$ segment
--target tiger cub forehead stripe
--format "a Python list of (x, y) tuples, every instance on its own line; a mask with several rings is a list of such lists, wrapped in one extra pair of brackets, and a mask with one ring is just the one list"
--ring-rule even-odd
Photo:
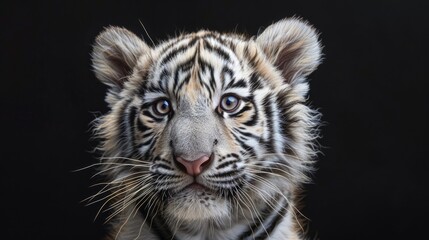
[[(159, 80), (154, 79), (155, 83), (147, 83), (151, 85), (158, 83), (158, 88), (149, 87), (158, 91), (164, 89), (165, 92), (167, 89), (176, 96), (181, 94), (177, 94), (178, 88), (188, 92), (195, 102), (196, 97), (199, 93), (198, 88), (203, 86), (211, 99), (218, 88), (219, 81), (223, 79), (222, 85), (227, 84), (226, 88), (246, 87), (245, 79), (240, 79), (236, 85), (234, 78), (229, 81), (223, 76), (215, 76), (214, 69), (216, 68), (211, 64), (215, 61), (219, 61), (221, 65), (225, 65), (225, 61), (231, 63), (223, 67), (226, 72), (232, 74), (232, 70), (233, 64), (238, 62), (238, 61), (231, 50), (226, 50), (227, 46), (221, 46), (220, 42), (210, 37), (211, 38), (197, 37), (193, 39), (185, 39), (186, 43), (178, 43), (180, 47), (167, 49), (165, 53), (160, 56), (160, 60), (158, 66), (162, 66), (159, 76)], [(168, 78), (174, 77), (174, 81), (171, 81), (172, 85), (167, 86)], [(219, 58), (214, 61), (213, 57)], [(176, 56), (180, 54), (180, 59)], [(223, 73), (217, 73), (220, 75)]]
[(92, 199), (103, 202), (101, 208), (109, 213), (107, 220), (111, 226), (110, 236), (114, 239), (211, 239), (215, 240), (234, 239), (305, 239), (297, 208), (300, 186), (306, 182), (317, 152), (318, 125), (320, 114), (307, 104), (308, 76), (320, 63), (320, 44), (317, 33), (309, 24), (299, 19), (292, 18), (282, 20), (269, 26), (258, 36), (249, 38), (236, 34), (223, 34), (211, 31), (202, 31), (181, 35), (151, 47), (134, 34), (123, 28), (107, 27), (96, 39), (92, 54), (93, 66), (97, 79), (110, 87), (105, 98), (111, 110), (95, 121), (96, 135), (100, 140), (100, 162), (95, 170), (105, 178), (102, 189)]

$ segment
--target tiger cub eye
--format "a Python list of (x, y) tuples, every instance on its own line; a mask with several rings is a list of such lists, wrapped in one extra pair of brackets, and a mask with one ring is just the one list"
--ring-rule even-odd
[(161, 99), (161, 100), (156, 101), (153, 106), (153, 109), (155, 113), (162, 116), (168, 114), (171, 110), (171, 105), (169, 101), (165, 99)]
[(237, 96), (233, 95), (226, 95), (224, 96), (223, 96), (220, 103), (220, 107), (223, 111), (228, 112), (230, 113), (236, 111), (238, 107), (240, 102), (240, 100)]

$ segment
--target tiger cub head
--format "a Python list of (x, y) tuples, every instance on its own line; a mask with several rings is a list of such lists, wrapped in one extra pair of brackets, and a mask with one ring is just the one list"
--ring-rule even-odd
[(321, 48), (316, 31), (305, 22), (297, 19), (284, 19), (268, 27), (260, 35), (253, 37), (207, 31), (185, 34), (151, 47), (140, 38), (124, 28), (107, 27), (96, 39), (92, 55), (93, 67), (97, 78), (109, 87), (106, 99), (110, 109), (108, 113), (98, 119), (95, 132), (101, 141), (100, 147), (102, 154), (99, 171), (109, 180), (105, 187), (111, 191), (106, 198), (114, 216), (131, 207), (129, 214), (137, 213), (147, 217), (153, 214), (162, 214), (169, 224), (208, 220), (220, 225), (249, 215), (266, 205), (275, 203), (284, 198), (289, 204), (293, 204), (295, 192), (307, 178), (315, 154), (314, 141), (317, 137), (318, 112), (306, 105), (308, 87), (307, 76), (317, 68), (321, 59)]

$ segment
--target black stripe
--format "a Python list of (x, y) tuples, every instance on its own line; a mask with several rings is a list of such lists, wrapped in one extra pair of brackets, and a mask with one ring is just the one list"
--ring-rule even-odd
[[(155, 150), (154, 146), (156, 143), (158, 139), (157, 135), (156, 137), (155, 135), (152, 139), (152, 141), (149, 146), (147, 151), (144, 156), (146, 158), (144, 159), (149, 159), (151, 155), (152, 156), (153, 155), (153, 151)], [(140, 145), (142, 146), (145, 144)]]
[(234, 73), (228, 66), (224, 66), (222, 70), (222, 73), (226, 75), (229, 75), (230, 78), (233, 78), (234, 77)]
[(219, 44), (224, 46), (227, 47), (228, 42), (225, 41), (227, 40), (221, 37), (223, 36), (217, 33), (211, 32), (210, 32), (206, 34), (202, 37), (206, 40), (208, 39), (212, 39), (219, 43)]
[(152, 156), (155, 149), (155, 147), (154, 147), (157, 142), (158, 138), (158, 136), (154, 136), (153, 138), (154, 140), (150, 145), (148, 149), (149, 149), (148, 152), (149, 155)]
[(176, 89), (180, 79), (179, 78), (179, 72), (186, 72), (190, 70), (194, 61), (193, 58), (190, 59), (178, 65), (175, 70), (174, 75), (173, 92)]
[[(174, 237), (171, 231), (168, 227), (166, 223), (167, 221), (161, 216), (163, 215), (157, 214), (155, 216), (155, 212), (152, 210), (159, 207), (156, 206), (152, 207), (151, 211), (149, 211), (148, 206), (144, 205), (138, 210), (144, 215), (142, 216), (146, 219), (151, 219), (151, 221), (146, 221), (151, 223), (150, 227), (150, 231), (155, 235), (156, 235), (158, 239), (163, 240), (174, 240), (178, 239)], [(154, 200), (157, 201), (158, 199)]]
[(234, 160), (228, 161), (223, 163), (216, 167), (216, 171), (217, 170), (228, 167), (229, 166), (238, 162), (240, 162), (240, 159), (236, 159)]
[(213, 93), (215, 90), (216, 84), (216, 80), (214, 74), (214, 70), (212, 66), (210, 69), (209, 67), (210, 77), (210, 85), (212, 89)]
[(257, 114), (253, 115), (255, 117), (253, 117), (248, 121), (244, 123), (243, 124), (250, 127), (255, 126), (258, 121), (258, 115)]
[[(247, 86), (247, 84), (245, 80), (243, 79), (241, 79), (239, 80), (230, 86), (230, 88), (246, 88)], [(228, 86), (227, 87), (228, 89)]]
[(152, 106), (153, 102), (146, 102), (142, 104), (141, 108), (144, 109), (148, 108), (148, 107)]
[(251, 118), (251, 119), (243, 123), (244, 125), (249, 126), (255, 126), (257, 123), (259, 119), (258, 115), (258, 111), (257, 107), (254, 103), (252, 98), (249, 98), (254, 108), (254, 114)]
[(254, 238), (253, 234), (256, 233), (258, 228), (262, 227), (262, 226), (261, 222), (265, 222), (268, 217), (270, 216), (272, 208), (271, 207), (267, 205), (265, 208), (258, 213), (255, 213), (259, 215), (260, 216), (256, 216), (253, 220), (253, 224), (249, 227), (247, 231), (240, 235), (241, 236), (237, 239), (244, 239), (252, 236)]
[(262, 231), (260, 236), (259, 236), (254, 240), (261, 240), (265, 239), (270, 235), (280, 222), (283, 218), (286, 213), (288, 205), (287, 201), (283, 201), (282, 208), (278, 211), (274, 210), (274, 214), (276, 214), (276, 215), (272, 221), (270, 222), (268, 226), (265, 226), (265, 231)]
[(171, 171), (174, 170), (172, 167), (163, 163), (158, 163), (155, 165), (157, 169), (158, 168), (169, 170)]
[(237, 170), (231, 170), (215, 174), (211, 175), (207, 176), (209, 177), (212, 178), (216, 178), (229, 177), (227, 176), (232, 177), (236, 176), (236, 174), (242, 171), (239, 169)]
[(261, 89), (263, 86), (260, 80), (260, 76), (256, 73), (252, 73), (252, 74), (249, 79), (250, 83), (251, 92), (254, 93), (256, 89)]
[(164, 91), (166, 91), (164, 90), (168, 88), (168, 76), (171, 75), (170, 71), (169, 71), (165, 68), (164, 67), (161, 73), (159, 79), (160, 77), (159, 85), (163, 87), (161, 87)]
[(241, 130), (237, 129), (234, 130), (236, 131), (240, 134), (244, 136), (249, 137), (255, 139), (259, 141), (261, 137), (248, 132), (245, 132)]
[(154, 134), (153, 131), (150, 131), (146, 133), (142, 136), (143, 139), (148, 137)]
[[(216, 80), (214, 76), (214, 68), (208, 63), (199, 57), (198, 57), (197, 61), (201, 71), (204, 72), (205, 72), (208, 70), (210, 74), (210, 89), (208, 89), (209, 94), (211, 99), (213, 92), (215, 92), (216, 86)], [(200, 80), (202, 83), (202, 80), (200, 72), (199, 73)], [(207, 86), (205, 85), (207, 84), (203, 83), (204, 86)]]
[(129, 109), (128, 118), (128, 125), (130, 134), (129, 139), (130, 137), (130, 143), (132, 154), (135, 154), (136, 149), (135, 146), (135, 126), (137, 111), (137, 107), (133, 106)]
[(209, 42), (205, 41), (203, 43), (205, 50), (207, 50), (213, 53), (214, 53), (225, 60), (229, 62), (231, 61), (229, 54), (222, 49), (216, 46), (211, 45)]
[(178, 84), (179, 80), (178, 77), (179, 79), (179, 72), (180, 68), (176, 68), (175, 73), (174, 71), (174, 76), (173, 80), (174, 80), (173, 84), (173, 88), (172, 88), (174, 92), (174, 88), (175, 90)]
[(133, 106), (132, 106), (129, 111), (128, 116), (128, 123), (131, 128), (134, 126), (136, 118), (137, 111), (137, 107)]
[(137, 72), (140, 73), (140, 78), (144, 81), (140, 81), (137, 86), (136, 89), (138, 89), (138, 95), (143, 96), (144, 94), (144, 88), (148, 81), (146, 80), (149, 78), (149, 74), (152, 72), (148, 70), (152, 68), (153, 63), (152, 60), (149, 66), (145, 66), (145, 69)]
[(158, 82), (158, 86), (156, 86), (150, 83), (150, 85), (148, 86), (146, 86), (144, 93), (150, 92), (155, 93), (162, 93), (164, 92), (161, 85)]
[(178, 87), (173, 89), (174, 93), (176, 97), (176, 99), (180, 99), (178, 95), (178, 91), (179, 93), (180, 89), (182, 89), (185, 84), (189, 83), (191, 76), (191, 74), (189, 73), (186, 75), (185, 76), (182, 81)]
[(211, 72), (215, 71), (214, 70), (213, 66), (204, 60), (200, 58), (197, 59), (198, 63), (198, 64), (202, 70), (203, 69), (205, 71), (207, 69)]
[(144, 125), (143, 125), (142, 121), (139, 119), (138, 119), (137, 123), (137, 127), (140, 132), (144, 132), (148, 130), (150, 129), (146, 126)]
[(209, 94), (209, 99), (213, 98), (212, 97), (212, 92), (211, 87), (208, 86), (202, 79), (202, 77), (201, 72), (198, 72), (199, 80), (200, 84), (202, 84), (205, 89), (206, 89)]
[(158, 123), (163, 121), (165, 119), (163, 118), (159, 118), (155, 116), (148, 110), (143, 110), (142, 114), (151, 118), (157, 122), (158, 122)]
[(179, 71), (184, 72), (185, 72), (189, 71), (192, 67), (195, 61), (195, 58), (198, 51), (196, 51), (196, 53), (191, 57), (187, 60), (180, 64), (176, 66), (176, 68), (174, 72), (174, 76), (173, 91), (174, 92), (177, 94), (178, 88), (180, 89), (183, 85), (183, 81), (177, 88), (177, 86), (179, 83)]
[[(132, 99), (128, 99), (121, 107), (120, 111), (119, 109), (120, 122), (118, 126), (119, 130), (119, 134), (118, 139), (119, 143), (118, 144), (123, 151), (127, 155), (122, 157), (129, 157), (133, 153), (124, 150), (128, 150), (133, 147), (132, 144), (133, 138), (132, 134), (131, 129), (132, 128), (130, 124), (131, 120), (129, 116), (129, 105)], [(135, 113), (134, 116), (135, 118)]]
[(251, 157), (255, 157), (256, 155), (256, 154), (253, 148), (249, 146), (245, 143), (237, 136), (233, 133), (231, 133), (234, 137), (236, 141), (240, 144), (241, 148), (245, 150), (250, 156)]
[(267, 130), (266, 130), (269, 134), (269, 136), (266, 142), (265, 146), (269, 152), (274, 152), (274, 146), (273, 135), (274, 131), (273, 126), (273, 118), (272, 120), (273, 115), (272, 108), (271, 103), (272, 105), (271, 97), (272, 96), (269, 95), (265, 96), (262, 102), (262, 107), (264, 112), (266, 116)]
[(186, 39), (189, 39), (193, 37), (193, 36), (186, 35), (182, 35), (175, 39), (170, 41), (167, 45), (163, 47), (162, 52), (164, 54), (172, 48), (178, 44), (182, 41)]
[(185, 61), (182, 62), (184, 63), (179, 63), (177, 66), (178, 69), (179, 67), (181, 71), (184, 72), (190, 71), (193, 66), (194, 66), (195, 62), (195, 54), (189, 59)]
[[(267, 204), (267, 205), (260, 213), (260, 218), (254, 217), (254, 223), (250, 226), (248, 230), (241, 235), (238, 239), (243, 239), (251, 237), (252, 239), (259, 240), (267, 239), (268, 237), (273, 231), (283, 218), (287, 210), (288, 205), (287, 201), (283, 201), (280, 211), (278, 211)], [(266, 224), (266, 221), (272, 216), (274, 216), (270, 222)], [(258, 232), (260, 230), (262, 231), (258, 236), (253, 235)]]
[(290, 95), (290, 91), (292, 90), (285, 90), (277, 94), (277, 104), (279, 107), (280, 116), (282, 131), (283, 136), (293, 141), (295, 140), (295, 137), (293, 132), (292, 125), (293, 124), (300, 121), (299, 114), (296, 114), (297, 112), (290, 110), (295, 106), (303, 103), (303, 100), (289, 101)]
[(230, 79), (230, 82), (226, 85), (225, 90), (231, 88), (231, 87), (235, 82), (235, 78)]
[(234, 78), (234, 73), (231, 69), (226, 66), (224, 66), (222, 70), (222, 74), (224, 75), (224, 81), (222, 81), (222, 89), (225, 90), (225, 79), (226, 75), (229, 75), (229, 78), (232, 79)]
[(234, 117), (240, 117), (242, 113), (251, 109), (251, 107), (247, 105), (245, 106), (239, 111), (235, 113), (228, 115), (233, 118)]
[(154, 138), (150, 138), (148, 139), (139, 145), (139, 147), (145, 146), (151, 144), (149, 143), (153, 143), (151, 142), (155, 139)]
[(165, 54), (160, 61), (160, 65), (165, 65), (172, 60), (178, 55), (193, 47), (199, 38), (195, 38), (190, 41), (190, 42), (172, 50), (168, 53)]

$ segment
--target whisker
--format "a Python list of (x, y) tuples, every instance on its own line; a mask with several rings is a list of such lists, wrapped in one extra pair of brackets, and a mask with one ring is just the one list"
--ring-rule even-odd
[[(94, 186), (101, 185), (105, 185), (104, 187), (95, 194), (83, 200), (84, 201), (90, 201), (101, 194), (105, 192), (107, 192), (119, 187), (122, 187), (124, 183), (127, 184), (131, 184), (138, 181), (142, 180), (146, 180), (150, 178), (150, 176), (149, 175), (142, 177), (141, 176), (139, 172), (137, 172), (121, 178), (121, 181), (120, 181), (117, 179), (107, 183), (102, 183), (91, 185)], [(130, 177), (134, 175), (138, 175), (133, 177)], [(122, 179), (126, 178), (123, 181)], [(115, 186), (110, 186), (113, 185)]]
[(302, 229), (304, 228), (300, 225), (300, 224), (299, 220), (294, 212), (296, 211), (303, 217), (307, 219), (308, 219), (303, 213), (299, 211), (289, 199), (283, 193), (278, 187), (265, 179), (260, 177), (256, 175), (253, 175), (254, 179), (261, 182), (262, 183), (266, 184), (271, 188), (278, 193), (287, 201), (289, 206), (290, 206), (295, 210), (291, 212), (295, 218), (295, 219)]
[(144, 30), (146, 34), (150, 40), (152, 44), (152, 46), (155, 46), (155, 44), (151, 37), (150, 36), (148, 32), (143, 24), (139, 18), (139, 21)]

